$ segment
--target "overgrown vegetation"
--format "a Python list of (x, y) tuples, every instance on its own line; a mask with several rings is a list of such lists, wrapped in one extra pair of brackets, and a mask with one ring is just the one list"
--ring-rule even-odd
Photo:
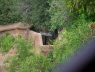
[(22, 22), (33, 23), (35, 27), (40, 26), (40, 25), (44, 27), (42, 28), (48, 29), (46, 30), (50, 30), (52, 31), (57, 28), (60, 30), (67, 25), (69, 25), (72, 21), (76, 19), (82, 15), (84, 15), (84, 19), (92, 21), (95, 21), (95, 8), (94, 10), (95, 1), (93, 0), (75, 0), (77, 1), (73, 0), (59, 0), (61, 1), (55, 0), (46, 0), (48, 1), (40, 0), (41, 1), (37, 0), (23, 0), (25, 1), (21, 0), (13, 1), (14, 0), (10, 0), (6, 1), (2, 0), (0, 2), (1, 3), (0, 6), (0, 24), (3, 24), (12, 23), (20, 21)]
[[(78, 20), (76, 23), (78, 24), (77, 27), (74, 27), (73, 25), (70, 27), (68, 27), (68, 30), (66, 30), (61, 40), (62, 41), (55, 41), (54, 46), (55, 44), (53, 53), (51, 53), (47, 54), (47, 58), (46, 56), (45, 58), (43, 54), (35, 54), (34, 52), (35, 48), (33, 48), (33, 46), (31, 42), (32, 41), (26, 41), (25, 43), (24, 39), (17, 37), (17, 39), (12, 40), (10, 40), (10, 36), (11, 38), (12, 39), (12, 36), (9, 35), (5, 36), (2, 38), (0, 38), (5, 40), (3, 41), (1, 41), (1, 47), (1, 51), (6, 52), (6, 50), (7, 49), (8, 49), (7, 51), (10, 51), (8, 50), (14, 45), (12, 44), (17, 44), (16, 49), (17, 51), (14, 57), (9, 57), (11, 58), (6, 60), (8, 61), (4, 61), (8, 63), (9, 62), (10, 64), (7, 68), (6, 66), (6, 70), (9, 72), (47, 72), (51, 69), (53, 69), (51, 68), (57, 64), (55, 63), (58, 63), (62, 61), (62, 60), (66, 61), (64, 60), (68, 59), (69, 55), (74, 54), (74, 53), (77, 49), (78, 46), (84, 43), (84, 41), (85, 41), (90, 37), (89, 33), (90, 31), (90, 27), (88, 26), (92, 23), (89, 24), (85, 22), (87, 21), (83, 20)], [(6, 43), (7, 41), (11, 42), (10, 44)], [(2, 47), (3, 45), (6, 46), (8, 47), (3, 48), (5, 47)]]
[(76, 25), (73, 25), (69, 27), (66, 28), (68, 29), (63, 32), (65, 34), (62, 34), (62, 38), (61, 41), (57, 40), (54, 42), (54, 46), (55, 44), (54, 49), (53, 56), (56, 61), (57, 62), (61, 62), (61, 60), (65, 60), (68, 59), (69, 56), (73, 54), (74, 54), (75, 51), (79, 50), (80, 46), (84, 44), (85, 42), (89, 41), (90, 37), (91, 39), (90, 31), (91, 33), (91, 28), (90, 27), (91, 23), (88, 23), (84, 20), (80, 19), (76, 21), (72, 24), (76, 23), (74, 24), (77, 24), (77, 27), (74, 26)]
[[(50, 64), (51, 59), (49, 58), (44, 57), (44, 55), (42, 54), (35, 54), (34, 51), (35, 50), (31, 41), (31, 40), (26, 41), (22, 38), (17, 37), (15, 40), (10, 40), (10, 37), (13, 37), (10, 35), (6, 36), (5, 36), (1, 39), (4, 39), (4, 43), (3, 41), (0, 42), (1, 44), (1, 52), (5, 53), (6, 52), (7, 52), (11, 49), (13, 45), (12, 43), (13, 43), (15, 43), (16, 47), (15, 45), (16, 50), (16, 54), (12, 57), (8, 57), (4, 62), (6, 63), (10, 63), (9, 66), (7, 66), (5, 67), (8, 72), (40, 72), (38, 71), (43, 72), (49, 72), (47, 71), (51, 68), (52, 64), (51, 62)], [(7, 41), (10, 41), (13, 42), (9, 44), (5, 45)], [(3, 45), (7, 46), (7, 48), (3, 47)]]
[[(52, 53), (48, 53), (46, 58), (43, 54), (33, 54), (34, 50), (33, 46), (30, 41), (26, 41), (26, 43), (22, 38), (14, 39), (12, 36), (8, 35), (0, 38), (0, 46), (2, 53), (9, 51), (10, 47), (11, 49), (14, 44), (17, 44), (16, 50), (17, 48), (17, 53), (13, 58), (12, 56), (11, 61), (9, 67), (7, 68), (8, 72), (48, 72), (51, 68), (52, 70), (52, 66), (55, 66), (56, 63), (60, 63), (62, 60), (64, 61), (69, 58), (69, 56), (75, 53), (79, 48), (78, 48), (79, 46), (84, 44), (91, 36), (90, 34), (91, 30), (90, 26), (95, 20), (95, 8), (94, 10), (95, 5), (95, 1), (93, 0), (50, 0), (44, 1), (46, 0), (41, 0), (40, 2), (37, 0), (32, 0), (32, 2), (28, 0), (22, 1), (24, 0), (19, 0), (19, 2), (23, 1), (22, 2), (20, 5), (21, 8), (18, 7), (14, 8), (14, 6), (18, 2), (15, 2), (11, 0), (11, 4), (10, 4), (10, 0), (6, 1), (1, 0), (0, 3), (0, 24), (12, 23), (16, 21), (16, 22), (20, 21), (32, 23), (36, 26), (42, 25), (46, 30), (46, 28), (48, 29), (51, 31), (52, 31), (57, 28), (59, 31), (63, 29), (64, 27), (64, 32), (62, 32), (62, 37), (60, 41), (56, 40), (54, 43), (54, 50)], [(28, 5), (29, 10), (27, 12), (27, 8), (23, 8), (24, 5)], [(8, 12), (7, 10), (7, 6), (10, 10)], [(2, 3), (7, 5), (5, 5), (3, 6)], [(12, 10), (11, 7), (13, 7), (13, 8)], [(2, 9), (3, 7), (4, 9), (4, 10)], [(14, 2), (15, 4), (13, 4)], [(9, 5), (13, 5), (11, 6)], [(15, 9), (17, 10), (14, 10)], [(16, 12), (18, 13), (15, 13)], [(8, 18), (9, 17), (11, 18)]]

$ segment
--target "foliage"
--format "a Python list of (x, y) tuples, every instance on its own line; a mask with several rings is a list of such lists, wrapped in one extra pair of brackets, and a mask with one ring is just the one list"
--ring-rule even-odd
[(40, 2), (37, 0), (30, 0), (32, 1), (28, 0), (15, 0), (17, 1), (11, 0), (0, 0), (0, 25), (11, 23), (20, 22), (18, 21), (28, 23), (33, 23), (36, 28), (39, 24), (40, 25), (47, 29), (48, 28), (47, 24), (49, 24), (49, 20), (50, 18), (48, 14), (49, 13), (45, 11), (49, 8), (49, 3), (48, 5), (47, 1), (43, 0), (40, 0)]
[(69, 23), (69, 18), (70, 20), (69, 16), (70, 16), (68, 8), (67, 9), (66, 4), (64, 0), (59, 0), (61, 1), (56, 0), (52, 0), (50, 3), (49, 1), (50, 7), (48, 11), (51, 18), (50, 19), (50, 23), (51, 25), (50, 30), (52, 31), (57, 28), (59, 30), (61, 30), (64, 26), (65, 25)]
[(49, 3), (48, 5), (47, 1), (43, 0), (38, 1), (40, 0), (32, 0), (30, 4), (30, 11), (29, 9), (28, 13), (29, 11), (28, 22), (33, 23), (35, 27), (40, 26), (40, 25), (47, 29), (46, 25), (47, 27), (47, 24), (49, 24), (49, 18), (50, 18), (48, 14), (49, 13), (45, 11), (49, 8)]
[(43, 0), (37, 1), (39, 0), (15, 0), (17, 1), (9, 0), (0, 0), (0, 24), (12, 23), (20, 21), (23, 22), (29, 23), (33, 23), (35, 27), (42, 26), (44, 26), (41, 28), (44, 28), (50, 31), (52, 31), (57, 28), (59, 30), (60, 30), (64, 27), (70, 24), (70, 22), (71, 22), (76, 19), (83, 14), (85, 19), (93, 21), (95, 20), (95, 11), (94, 7), (95, 1), (93, 0), (59, 0), (61, 1), (55, 0), (46, 0), (48, 1)]
[(46, 10), (49, 12), (50, 20), (50, 27), (51, 25), (50, 29), (51, 31), (57, 28), (57, 29), (61, 30), (63, 27), (68, 26), (70, 25), (72, 21), (77, 19), (77, 18), (81, 17), (82, 14), (84, 16), (84, 20), (85, 19), (88, 21), (95, 21), (95, 8), (94, 10), (95, 1), (93, 0), (59, 0), (61, 1), (55, 0), (53, 0), (49, 2), (50, 7), (49, 10)]
[(0, 25), (11, 23), (17, 22), (21, 20), (21, 13), (19, 9), (20, 9), (17, 2), (19, 1), (9, 0), (0, 0)]
[(69, 9), (70, 13), (71, 13), (76, 17), (82, 14), (85, 14), (86, 19), (90, 20), (89, 19), (92, 21), (95, 21), (95, 16), (94, 18), (95, 14), (95, 8), (94, 10), (95, 1), (93, 0), (65, 0), (67, 5), (67, 6), (70, 10)]
[(81, 45), (83, 45), (86, 41), (87, 43), (87, 40), (91, 37), (90, 32), (91, 32), (91, 28), (89, 26), (91, 23), (90, 24), (88, 23), (83, 19), (78, 19), (77, 21), (75, 20), (71, 26), (67, 27), (66, 32), (65, 30), (63, 35), (62, 33), (62, 37), (61, 41), (55, 41), (55, 43), (53, 44), (55, 44), (54, 48), (53, 57), (55, 59), (55, 63), (58, 63), (62, 61), (64, 62), (73, 54), (77, 51), (79, 51), (81, 49), (80, 46)]
[(1, 45), (2, 48), (4, 44), (5, 47), (7, 47), (2, 49), (4, 50), (1, 50), (1, 52), (6, 52), (6, 49), (7, 49), (7, 52), (11, 49), (13, 44), (16, 45), (16, 54), (14, 56), (10, 57), (9, 57), (3, 62), (5, 63), (9, 63), (9, 66), (6, 66), (5, 69), (9, 72), (49, 72), (47, 71), (51, 68), (52, 64), (51, 62), (50, 64), (51, 59), (46, 57), (45, 58), (43, 54), (35, 54), (34, 51), (35, 50), (31, 41), (31, 40), (26, 41), (22, 38), (18, 37), (15, 38), (17, 39), (11, 40), (14, 38), (10, 35), (6, 35), (8, 36), (5, 36), (1, 39), (4, 40), (0, 42), (3, 43), (3, 45), (2, 44)]
[(13, 36), (8, 35), (10, 34), (5, 34), (7, 35), (0, 37), (0, 42), (1, 52), (4, 53), (9, 51), (10, 49), (11, 48), (12, 48), (14, 44), (14, 40), (15, 40)]

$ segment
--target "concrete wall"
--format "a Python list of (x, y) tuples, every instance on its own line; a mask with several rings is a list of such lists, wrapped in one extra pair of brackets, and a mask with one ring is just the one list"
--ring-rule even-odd
[(44, 53), (48, 53), (46, 52), (50, 51), (50, 48), (52, 51), (52, 46), (50, 45), (43, 45), (42, 35), (39, 33), (33, 31), (29, 31), (28, 36), (27, 34), (27, 30), (23, 29), (14, 29), (10, 30), (6, 31), (8, 30), (4, 31), (2, 31), (0, 32), (0, 36), (5, 35), (3, 34), (9, 33), (13, 36), (15, 37), (19, 35), (25, 39), (26, 39), (26, 35), (28, 38), (28, 39), (32, 39), (33, 40), (34, 48), (36, 49), (35, 52), (35, 53), (39, 53), (38, 54), (42, 52)]

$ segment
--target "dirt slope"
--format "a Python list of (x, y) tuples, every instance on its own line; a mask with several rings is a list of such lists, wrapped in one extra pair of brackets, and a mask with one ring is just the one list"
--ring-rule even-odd
[(5, 63), (4, 65), (4, 60), (9, 56), (13, 56), (16, 50), (17, 49), (11, 49), (8, 53), (4, 54), (0, 53), (0, 72), (6, 72), (4, 69)]

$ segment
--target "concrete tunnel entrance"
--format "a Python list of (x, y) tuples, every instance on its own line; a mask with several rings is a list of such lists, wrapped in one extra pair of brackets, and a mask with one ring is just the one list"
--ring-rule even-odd
[(30, 26), (30, 30), (32, 30), (41, 34), (42, 36), (43, 45), (53, 45), (53, 40), (55, 40), (58, 36), (58, 30), (57, 29), (53, 30), (55, 31), (51, 33), (47, 33), (50, 32), (40, 28), (35, 28), (33, 25), (31, 28)]

